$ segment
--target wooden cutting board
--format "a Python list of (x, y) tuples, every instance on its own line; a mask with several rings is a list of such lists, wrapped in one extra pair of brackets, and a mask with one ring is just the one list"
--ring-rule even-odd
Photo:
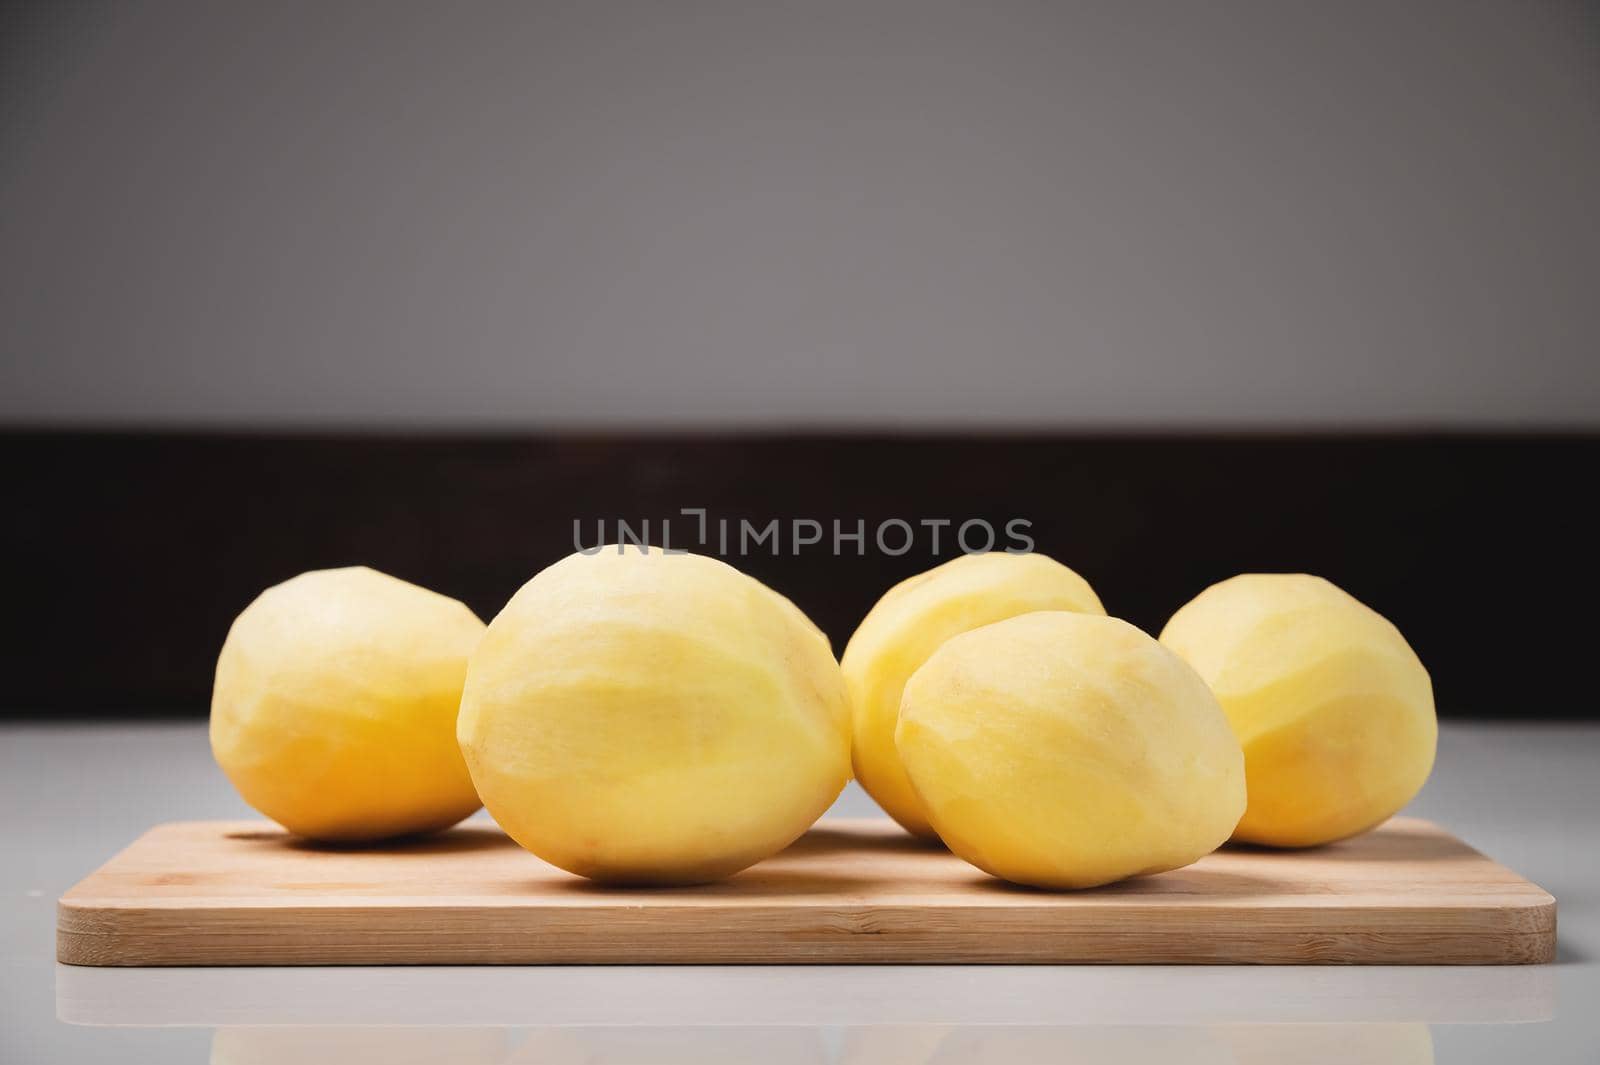
[(491, 825), (473, 823), (421, 841), (360, 848), (338, 848), (302, 842), (265, 823), (189, 822), (155, 827), (61, 898), (58, 909), (58, 959), (64, 963), (96, 966), (583, 963), (1271, 963), (1503, 964), (1549, 962), (1555, 954), (1555, 900), (1428, 821), (1397, 818), (1370, 834), (1324, 848), (1290, 853), (1230, 846), (1185, 869), (1083, 892), (1049, 893), (1007, 885), (881, 821), (824, 821), (785, 852), (719, 885), (667, 889), (606, 889), (548, 866), (517, 847)]

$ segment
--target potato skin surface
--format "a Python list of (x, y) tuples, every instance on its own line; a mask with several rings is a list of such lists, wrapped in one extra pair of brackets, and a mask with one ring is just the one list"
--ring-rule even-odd
[(1356, 835), (1385, 821), (1417, 795), (1432, 770), (1437, 742), (1437, 722), (1429, 674), (1398, 630), (1379, 614), (1323, 578), (1300, 574), (1246, 574), (1212, 585), (1174, 614), (1159, 639), (1192, 664), (1215, 692), (1244, 749), (1250, 801), (1234, 837), (1245, 841), (1283, 847), (1311, 847)]
[(1017, 616), (953, 637), (934, 653), (907, 683), (896, 732), (897, 747), (933, 827), (954, 853), (993, 875), (1020, 884), (1051, 889), (1085, 888), (1185, 866), (1211, 852), (1229, 837), (1246, 805), (1243, 755), (1213, 695), (1192, 668), (1145, 633), (1118, 618), (1050, 610)]
[(1103, 615), (1105, 610), (1087, 581), (1064, 565), (1044, 555), (993, 553), (962, 556), (896, 584), (876, 602), (853, 634), (840, 660), (852, 707), (854, 775), (865, 789), (892, 818), (914, 835), (931, 840), (938, 838), (904, 769), (894, 738), (904, 687), (911, 676), (949, 637), (1016, 615), (1041, 610), (1064, 610)]
[(217, 762), (248, 804), (297, 835), (324, 841), (364, 841), (441, 830), (472, 814), (480, 805), (453, 735), (469, 655), (484, 632), (484, 624), (461, 602), (364, 567), (307, 572), (266, 590), (241, 613), (231, 627), (218, 659), (210, 717), (210, 742)]
[(461, 747), (488, 811), (520, 845), (559, 868), (603, 882), (647, 884), (699, 883), (726, 877), (788, 846), (830, 806), (850, 777), (848, 707), (839, 668), (825, 636), (787, 599), (723, 562), (703, 556), (608, 546), (591, 555), (574, 554), (537, 574), (500, 611), (471, 660), (457, 733)]

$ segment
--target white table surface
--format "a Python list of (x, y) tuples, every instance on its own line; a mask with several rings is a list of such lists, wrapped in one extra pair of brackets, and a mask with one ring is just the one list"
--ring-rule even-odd
[[(0, 726), (0, 795), (5, 802), (0, 857), (0, 1062), (283, 1062), (300, 1065), (357, 1061), (483, 1063), (812, 1063), (1265, 1062), (1600, 1062), (1600, 726), (1446, 726), (1434, 778), (1408, 812), (1438, 821), (1557, 896), (1560, 934), (1557, 964), (1533, 967), (602, 967), (103, 970), (57, 966), (53, 959), (54, 899), (144, 829), (165, 820), (252, 817), (211, 762), (202, 723), (143, 725)], [(852, 784), (832, 813), (868, 817), (877, 810)]]

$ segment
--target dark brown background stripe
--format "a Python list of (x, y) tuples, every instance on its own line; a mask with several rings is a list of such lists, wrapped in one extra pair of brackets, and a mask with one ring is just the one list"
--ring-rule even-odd
[(1030, 519), (1038, 548), (1081, 570), (1113, 611), (1154, 632), (1177, 606), (1210, 582), (1244, 570), (1305, 570), (1326, 575), (1395, 620), (1432, 670), (1443, 715), (1516, 719), (1596, 717), (1594, 630), (1600, 533), (1594, 503), (1600, 436), (1430, 435), (1291, 436), (853, 435), (609, 435), (511, 436), (0, 432), (8, 489), (4, 523), (6, 683), (0, 687), (0, 714), (30, 717), (192, 715), (205, 713), (214, 658), (231, 619), (261, 588), (306, 569), (362, 562), (461, 598), (487, 619), (534, 572), (571, 550), (575, 518), (592, 538), (596, 520), (673, 518), (674, 541), (694, 528), (679, 508), (704, 506), (712, 519), (866, 521), (866, 555), (834, 557), (825, 546), (730, 560), (795, 599), (842, 647), (857, 620), (889, 584), (934, 563), (925, 534), (903, 558), (878, 553), (869, 532), (885, 518)]

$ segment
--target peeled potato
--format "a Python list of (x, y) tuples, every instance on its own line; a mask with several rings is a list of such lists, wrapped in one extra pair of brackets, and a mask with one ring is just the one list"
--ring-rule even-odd
[(849, 776), (848, 708), (839, 669), (826, 639), (790, 601), (722, 562), (702, 556), (606, 547), (591, 555), (574, 554), (534, 576), (494, 619), (470, 664), (459, 724), (459, 741), (487, 810), (520, 845), (556, 866), (597, 880), (626, 883), (694, 883), (722, 878), (782, 849), (806, 830), (840, 793)]
[(264, 591), (233, 623), (218, 660), (210, 720), (211, 746), (218, 763), (249, 805), (298, 835), (329, 841), (369, 840), (443, 829), (471, 814), (480, 805), (453, 735), (469, 654), (483, 633), (484, 625), (463, 603), (370, 569), (359, 567), (306, 573)]
[(1202, 679), (1179, 657), (1127, 622), (1103, 616), (1052, 611), (1020, 615), (952, 638), (936, 651), (906, 684), (896, 732), (897, 749), (933, 827), (953, 852), (996, 877), (1046, 888), (1082, 888), (1185, 866), (1212, 851), (1229, 837), (1245, 807), (1244, 759), (1227, 721)]
[(1300, 574), (1248, 574), (1211, 586), (1173, 615), (1159, 639), (1187, 660), (1213, 688), (1244, 749), (1250, 804), (1235, 834), (1240, 840), (1287, 847), (1311, 846), (1355, 835), (1386, 820), (1413, 798), (1431, 773), (1438, 729), (1429, 675), (1392, 623), (1324, 579)]
[(1062, 610), (1101, 615), (1106, 611), (1088, 583), (1071, 569), (1044, 555), (995, 553), (962, 556), (895, 585), (877, 602), (853, 634), (841, 662), (852, 705), (854, 773), (860, 783), (888, 814), (915, 836), (936, 837), (897, 753), (894, 736), (904, 687), (912, 674), (948, 639), (962, 632), (1024, 613), (1043, 610)]

